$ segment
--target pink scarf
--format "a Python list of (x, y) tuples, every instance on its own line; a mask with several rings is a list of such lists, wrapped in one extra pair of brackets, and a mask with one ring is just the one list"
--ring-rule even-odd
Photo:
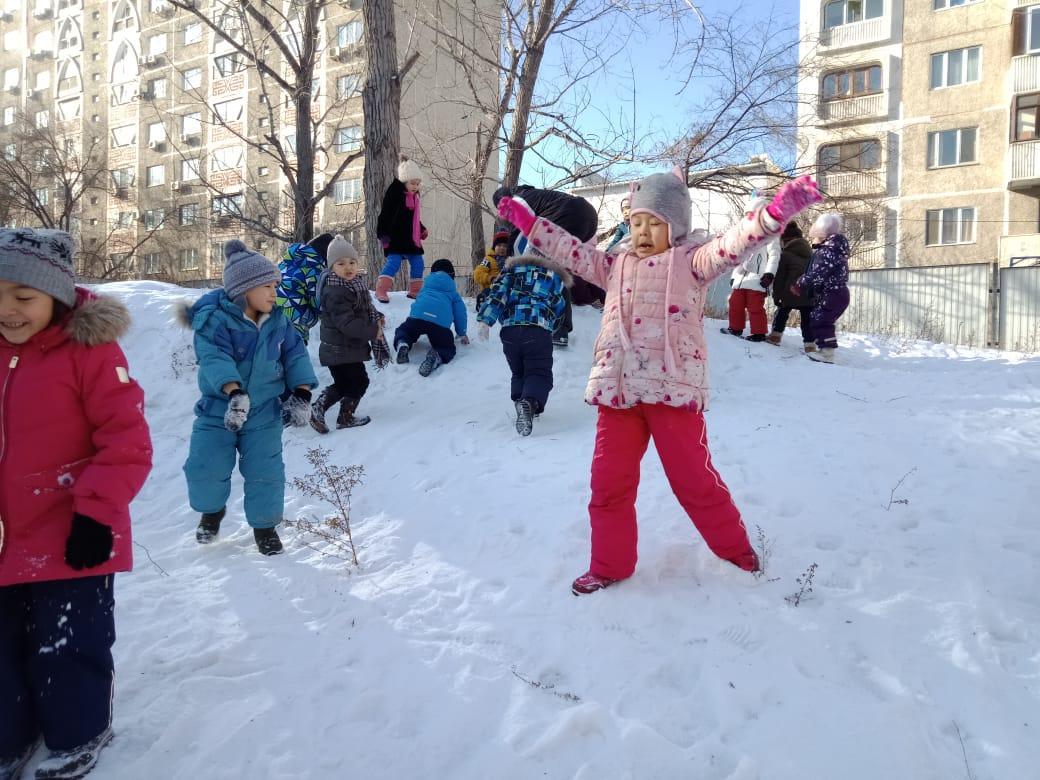
[(413, 213), (412, 234), (413, 243), (417, 247), (422, 248), (420, 212), (420, 199), (418, 191), (414, 193), (406, 190), (405, 195), (405, 203), (407, 208), (412, 209)]

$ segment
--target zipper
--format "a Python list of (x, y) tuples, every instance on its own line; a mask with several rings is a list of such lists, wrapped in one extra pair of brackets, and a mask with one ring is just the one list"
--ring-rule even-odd
[[(638, 284), (639, 271), (642, 260), (638, 260), (635, 265), (629, 309), (628, 322), (625, 321), (625, 316), (624, 307), (622, 306), (621, 311), (622, 321), (620, 325), (625, 328), (631, 342), (632, 336), (630, 324), (633, 322), (634, 309)], [(625, 361), (628, 352), (623, 347), (621, 350), (622, 356), (619, 365), (618, 383), (619, 393), (619, 402), (624, 404), (624, 383), (623, 385)]]
[[(11, 358), (0, 394), (0, 475), (2, 475), (2, 467), (6, 454), (6, 397), (12, 374), (19, 361), (19, 354), (15, 353)], [(6, 539), (5, 527), (2, 514), (0, 514), (0, 558), (2, 558)]]

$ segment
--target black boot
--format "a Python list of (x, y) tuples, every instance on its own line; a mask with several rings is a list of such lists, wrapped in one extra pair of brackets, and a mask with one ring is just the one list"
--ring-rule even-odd
[(266, 556), (276, 555), (283, 552), (283, 546), (276, 529), (272, 528), (262, 528), (254, 529), (254, 538), (260, 553)]
[(762, 342), (766, 341), (766, 334), (751, 334), (744, 339), (751, 342)]
[(7, 759), (0, 760), (0, 780), (16, 780), (21, 776), (21, 772), (31, 759), (36, 751), (40, 740), (35, 740), (30, 743), (18, 754)]
[(37, 767), (35, 773), (36, 780), (68, 780), (72, 778), (81, 778), (89, 774), (96, 764), (101, 750), (112, 740), (113, 734), (111, 728), (106, 728), (101, 734), (83, 745), (66, 751), (51, 750), (49, 754)]
[(409, 358), (410, 346), (407, 344), (402, 344), (397, 347), (396, 358), (397, 364), (404, 364), (409, 362)]
[(203, 513), (196, 531), (196, 539), (199, 544), (207, 544), (213, 541), (219, 533), (220, 524), (226, 513), (226, 508), (222, 508), (218, 512), (212, 513)]
[(325, 434), (329, 433), (329, 429), (325, 421), (325, 415), (329, 408), (330, 408), (340, 401), (342, 397), (339, 391), (333, 385), (324, 389), (311, 406), (310, 426), (320, 434)]
[(531, 401), (524, 399), (515, 402), (515, 407), (517, 415), (515, 426), (518, 433), (522, 436), (526, 436), (530, 435), (533, 429), (534, 407)]
[(368, 416), (354, 414), (361, 399), (344, 398), (341, 403), (339, 413), (337, 419), (337, 429), (359, 427), (368, 424), (372, 419)]
[(738, 331), (728, 327), (720, 328), (720, 333), (731, 335), (738, 337), (742, 337), (742, 331)]

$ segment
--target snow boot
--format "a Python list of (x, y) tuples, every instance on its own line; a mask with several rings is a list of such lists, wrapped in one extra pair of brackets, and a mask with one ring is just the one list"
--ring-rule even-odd
[(385, 275), (380, 275), (377, 279), (375, 291), (376, 300), (380, 303), (386, 304), (390, 302), (389, 294), (392, 289), (393, 283), (393, 278)]
[(589, 571), (574, 580), (572, 584), (572, 593), (577, 596), (580, 595), (587, 595), (610, 586), (621, 580), (602, 577), (596, 575)]
[(808, 354), (817, 351), (817, 347), (815, 342), (808, 341), (803, 343), (803, 348), (805, 353)]
[(406, 344), (402, 344), (397, 348), (396, 359), (396, 364), (405, 364), (409, 362), (410, 345)]
[(325, 434), (329, 433), (329, 428), (325, 421), (326, 411), (340, 401), (342, 397), (334, 385), (325, 388), (311, 406), (311, 414), (309, 422), (311, 427), (320, 434)]
[(734, 565), (743, 570), (748, 572), (755, 573), (760, 571), (760, 562), (756, 552), (752, 550), (727, 560)]
[(569, 346), (569, 336), (566, 334), (561, 334), (559, 335), (554, 335), (552, 338), (552, 343), (554, 347), (565, 348)]
[(835, 348), (822, 348), (806, 354), (812, 360), (816, 362), (832, 364), (834, 363)]
[(361, 399), (348, 398), (344, 398), (341, 403), (336, 426), (339, 429), (358, 427), (368, 424), (371, 420), (370, 416), (360, 415), (355, 415), (355, 411)]
[(414, 280), (410, 280), (407, 295), (409, 299), (415, 300), (423, 286), (423, 279)]
[(39, 744), (39, 740), (34, 740), (27, 745), (23, 752), (11, 758), (0, 761), (0, 780), (17, 780), (20, 776), (21, 772), (31, 759), (35, 752)]
[(782, 333), (774, 331), (767, 335), (764, 340), (768, 343), (772, 345), (779, 346), (782, 340)]
[(435, 348), (430, 348), (420, 366), (419, 371), (420, 376), (427, 377), (442, 364), (443, 360)]
[(272, 528), (258, 528), (254, 529), (254, 538), (260, 553), (266, 556), (270, 556), (279, 554), (283, 552), (283, 546), (276, 529)]
[(203, 513), (196, 530), (196, 539), (199, 544), (209, 544), (216, 538), (219, 532), (221, 522), (226, 513), (226, 508), (222, 508), (218, 512), (212, 513)]
[(767, 337), (765, 334), (752, 334), (744, 338), (746, 341), (760, 343), (766, 341)]
[(532, 402), (526, 399), (521, 399), (515, 402), (516, 416), (515, 426), (518, 434), (525, 437), (530, 435), (533, 429), (534, 408)]
[(731, 335), (740, 338), (742, 337), (742, 331), (738, 331), (728, 327), (720, 328), (720, 333)]
[(38, 765), (35, 774), (36, 780), (73, 780), (86, 776), (96, 765), (100, 751), (112, 740), (113, 734), (110, 726), (97, 737), (83, 745), (67, 751), (50, 751), (49, 755)]

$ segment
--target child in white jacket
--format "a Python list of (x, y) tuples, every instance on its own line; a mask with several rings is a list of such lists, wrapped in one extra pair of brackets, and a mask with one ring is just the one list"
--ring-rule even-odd
[[(750, 322), (750, 334), (746, 339), (755, 342), (764, 341), (768, 332), (765, 302), (779, 264), (780, 250), (779, 239), (774, 238), (733, 269), (731, 280), (731, 291), (728, 307), (729, 326), (721, 329), (723, 333), (742, 337), (746, 320)], [(767, 201), (756, 197), (748, 206), (749, 213)]]

